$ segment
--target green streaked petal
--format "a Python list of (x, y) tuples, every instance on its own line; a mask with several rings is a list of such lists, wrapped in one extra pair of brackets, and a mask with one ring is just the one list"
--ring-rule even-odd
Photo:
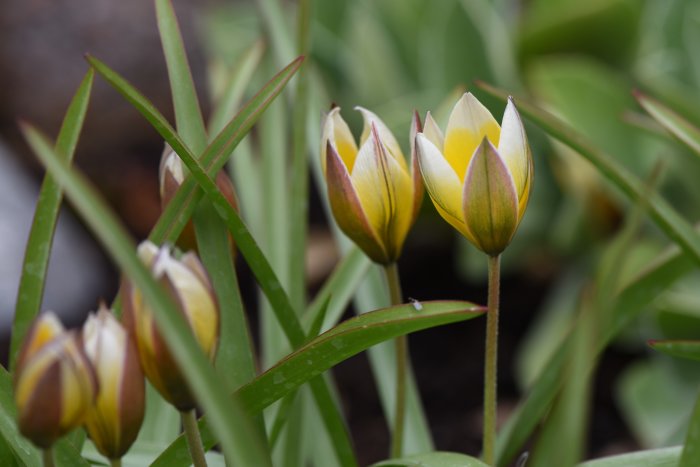
[(485, 138), (474, 154), (467, 172), (464, 186), (463, 199), (464, 217), (468, 228), (472, 235), (476, 246), (489, 255), (496, 255), (502, 252), (508, 245), (518, 225), (518, 201), (513, 180), (504, 161), (490, 142)]
[(350, 238), (373, 260), (379, 262), (384, 262), (388, 261), (387, 253), (370, 224), (366, 216), (345, 165), (332, 144), (328, 140), (326, 155), (326, 175), (329, 201), (336, 221), (343, 232)]
[(360, 146), (363, 146), (370, 137), (372, 130), (372, 125), (376, 126), (379, 138), (388, 150), (389, 155), (393, 157), (400, 165), (404, 170), (408, 171), (405, 158), (399, 144), (391, 131), (377, 115), (370, 111), (357, 105), (354, 110), (361, 112), (364, 120), (364, 125), (362, 134), (360, 138)]
[(493, 145), (498, 142), (500, 134), (500, 127), (487, 108), (482, 105), (471, 93), (465, 93), (455, 105), (449, 118), (447, 126), (443, 151), (446, 159), (463, 182), (466, 171), (472, 156), (485, 136)]
[[(438, 149), (422, 132), (416, 136), (416, 147), (420, 170), (428, 193), (436, 208), (443, 218), (467, 238), (471, 238), (463, 219), (462, 200), (462, 186), (459, 178)], [(428, 121), (426, 118), (426, 126)]]
[(500, 138), (498, 145), (498, 152), (503, 159), (511, 174), (516, 188), (516, 192), (519, 200), (525, 197), (529, 185), (530, 169), (529, 159), (531, 159), (529, 147), (526, 134), (520, 117), (516, 109), (512, 98), (509, 98), (504, 114), (502, 124)]
[(371, 136), (360, 148), (351, 178), (363, 210), (370, 224), (384, 246), (390, 261), (396, 260), (400, 254), (404, 241), (410, 227), (413, 215), (413, 182), (406, 169), (399, 164), (396, 159), (388, 155), (389, 150), (382, 139), (378, 126), (372, 121), (372, 131)]
[(321, 143), (321, 160), (325, 173), (327, 156), (326, 153), (327, 142), (331, 143), (336, 151), (340, 156), (348, 171), (351, 171), (354, 165), (358, 150), (357, 145), (347, 124), (340, 114), (340, 107), (334, 107), (327, 115), (324, 122)]

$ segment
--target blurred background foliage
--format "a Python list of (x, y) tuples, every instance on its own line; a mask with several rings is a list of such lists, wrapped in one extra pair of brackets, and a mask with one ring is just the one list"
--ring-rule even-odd
[[(692, 0), (528, 0), (438, 0), (317, 0), (312, 2), (311, 52), (306, 62), (310, 77), (308, 129), (312, 166), (316, 165), (313, 138), (318, 136), (322, 114), (335, 101), (356, 134), (360, 133), (361, 117), (351, 109), (357, 104), (375, 111), (394, 131), (407, 154), (411, 110), (431, 111), (443, 129), (455, 98), (467, 89), (475, 93), (500, 121), (503, 104), (474, 87), (474, 79), (494, 84), (514, 95), (530, 98), (561, 118), (642, 180), (646, 180), (692, 224), (700, 215), (700, 158), (678, 143), (639, 108), (631, 92), (637, 88), (661, 100), (694, 123), (700, 124), (700, 3)], [(536, 169), (535, 186), (523, 224), (504, 258), (501, 394), (504, 416), (531, 384), (586, 304), (588, 290), (606, 290), (598, 272), (637, 205), (625, 198), (584, 159), (526, 121)], [(681, 443), (700, 380), (700, 366), (649, 352), (644, 342), (651, 338), (696, 338), (700, 333), (700, 275), (694, 269), (659, 294), (601, 357), (591, 388), (586, 456)], [(212, 1), (174, 4), (185, 33), (201, 95), (216, 103), (243, 63), (256, 63), (251, 91), (294, 56), (295, 2), (283, 2), (284, 16), (270, 15), (269, 1)], [(157, 214), (157, 179), (141, 173), (155, 174), (161, 143), (118, 104), (111, 114), (108, 93), (98, 88), (78, 161), (108, 194), (138, 237)], [(482, 352), (481, 328), (473, 324), (452, 334), (424, 334), (412, 337), (414, 361), (438, 448), (475, 452), (478, 446), (478, 423), (462, 418), (443, 421), (455, 407), (448, 404), (444, 418), (433, 399), (443, 390), (452, 401), (469, 396), (468, 405), (478, 413), (481, 386), (466, 377), (479, 376)], [(406, 294), (420, 299), (461, 298), (484, 302), (486, 261), (438, 217), (427, 199), (400, 263)], [(271, 159), (263, 154), (290, 156), (290, 114), (275, 104), (253, 135), (235, 152), (232, 173), (241, 191), (258, 195), (241, 198), (242, 211), (253, 232), (259, 234), (274, 266), (284, 268), (284, 247), (276, 253), (275, 233), (296, 221), (274, 206), (289, 182), (285, 164), (277, 173), (279, 185), (261, 184), (236, 172), (237, 164), (248, 164), (248, 173), (255, 173)], [(21, 96), (57, 76), (59, 67), (32, 50), (18, 56), (20, 32), (38, 20), (28, 5), (12, 0), (0, 6), (2, 22), (18, 21), (22, 27), (5, 24), (0, 56), (4, 78), (2, 138), (14, 143), (13, 121), (18, 113), (42, 124), (42, 104)], [(129, 50), (114, 54), (104, 49), (105, 58), (168, 110), (163, 91), (166, 80), (159, 51), (124, 38)], [(616, 283), (622, 284), (668, 249), (670, 241), (644, 217), (617, 260)], [(309, 266), (310, 290), (328, 273), (336, 255), (329, 243), (320, 185), (312, 190), (310, 251), (320, 254)], [(84, 32), (66, 47), (73, 56), (88, 49), (100, 57), (100, 43), (87, 34), (97, 22), (76, 21), (66, 24)], [(152, 14), (128, 1), (122, 6), (136, 31), (155, 30)], [(381, 459), (371, 439), (388, 439), (373, 428), (366, 435), (364, 461)], [(115, 180), (112, 172), (98, 167), (118, 167), (126, 161), (139, 169), (125, 169), (126, 178)], [(438, 379), (423, 367), (434, 366), (456, 374)], [(31, 34), (62, 34), (60, 22)], [(56, 84), (57, 109), (71, 95)], [(470, 422), (473, 445), (465, 447), (461, 433)], [(342, 395), (351, 400), (352, 390), (342, 391), (343, 383), (352, 378), (339, 376)], [(67, 75), (82, 72), (86, 66), (72, 63)], [(154, 60), (151, 76), (138, 68)], [(463, 371), (465, 359), (473, 359), (474, 369)], [(282, 349), (268, 349), (271, 363)], [(146, 212), (133, 213), (135, 198)], [(105, 30), (94, 35), (112, 33), (107, 16)], [(368, 371), (348, 362), (349, 371)], [(39, 1), (36, 8), (58, 8)], [(71, 3), (74, 15), (81, 15), (76, 2)], [(17, 143), (12, 145), (20, 155), (26, 151)], [(427, 348), (438, 344), (442, 355)], [(22, 73), (35, 73), (23, 83)], [(108, 144), (97, 144), (108, 133)], [(71, 90), (78, 78), (64, 86)]]

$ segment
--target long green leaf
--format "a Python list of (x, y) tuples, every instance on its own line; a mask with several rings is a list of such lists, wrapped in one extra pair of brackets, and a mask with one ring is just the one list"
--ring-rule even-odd
[[(223, 166), (234, 149), (245, 136), (268, 106), (279, 94), (301, 64), (301, 57), (294, 60), (269, 81), (239, 112), (216, 137), (205, 150), (201, 160), (207, 170), (207, 174), (214, 177)], [(167, 241), (174, 241), (190, 218), (202, 193), (197, 188), (194, 178), (190, 175), (184, 181), (151, 232), (149, 238), (156, 243)], [(174, 133), (170, 125), (151, 103), (142, 96), (125, 80), (98, 59), (88, 56), (87, 59), (91, 66), (143, 114), (166, 141), (170, 142)]]
[(68, 167), (58, 158), (44, 137), (31, 126), (24, 125), (23, 129), (26, 139), (38, 157), (63, 188), (76, 209), (103, 244), (114, 261), (142, 292), (154, 313), (157, 324), (183, 373), (188, 376), (188, 383), (201, 406), (210, 416), (211, 424), (227, 458), (240, 465), (269, 465), (267, 456), (249, 417), (241, 408), (237, 400), (228, 398), (213, 369), (195, 340), (191, 331), (167, 294), (157, 283), (135, 253), (135, 248), (124, 229), (98, 195), (83, 178)]
[(700, 361), (700, 341), (694, 340), (653, 340), (648, 342), (652, 348), (663, 353), (676, 357)]
[(485, 463), (478, 459), (461, 453), (447, 452), (437, 452), (408, 456), (398, 459), (391, 459), (372, 464), (370, 467), (463, 467), (489, 467)]
[(680, 461), (677, 467), (697, 467), (700, 463), (700, 397), (698, 397), (690, 421)]
[(578, 467), (677, 467), (681, 451), (681, 447), (670, 447), (658, 449), (634, 452), (634, 453), (618, 455), (599, 459), (592, 460), (579, 464)]
[[(174, 200), (169, 203), (168, 208), (173, 205), (179, 194), (193, 177), (206, 193), (227, 226), (263, 291), (270, 302), (286, 336), (294, 349), (305, 343), (306, 337), (296, 313), (292, 306), (286, 293), (271, 266), (238, 214), (231, 206), (218, 189), (211, 176), (204, 168), (208, 162), (207, 155), (211, 147), (214, 157), (218, 152), (217, 146), (222, 144), (217, 137), (204, 154), (201, 161), (197, 160), (186, 145), (166, 120), (151, 103), (134, 88), (105, 65), (91, 58), (91, 62), (101, 74), (107, 78), (144, 116), (164, 138), (182, 159), (192, 175), (181, 186)], [(354, 457), (346, 427), (332, 399), (327, 385), (321, 379), (311, 381), (311, 387), (329, 431), (332, 436), (339, 459), (347, 466), (355, 465)], [(236, 118), (222, 131), (223, 135), (236, 122)], [(298, 68), (300, 58), (288, 66)], [(221, 165), (226, 160), (222, 158)]]
[[(245, 409), (253, 413), (261, 410), (293, 391), (301, 385), (342, 361), (376, 344), (402, 335), (437, 326), (472, 319), (484, 313), (485, 309), (467, 302), (453, 301), (422, 302), (422, 308), (419, 312), (411, 305), (402, 305), (366, 313), (342, 323), (314, 339), (242, 388), (237, 393)], [(180, 436), (156, 461), (153, 466), (174, 467), (183, 465), (182, 456), (187, 448), (184, 438)], [(202, 418), (200, 425), (205, 446), (211, 446), (214, 441)]]
[(657, 100), (646, 95), (640, 92), (636, 92), (635, 96), (640, 105), (660, 124), (689, 148), (698, 155), (700, 155), (700, 130), (684, 118), (668, 107)]
[(183, 140), (198, 154), (203, 150), (207, 142), (207, 136), (190, 68), (188, 62), (183, 42), (171, 0), (155, 0), (157, 22), (167, 66), (176, 120), (176, 127)]
[[(35, 317), (39, 312), (43, 297), (44, 288), (54, 232), (62, 198), (62, 191), (51, 175), (46, 174), (37, 201), (34, 218), (27, 244), (17, 299), (11, 342), (10, 359), (10, 368), (13, 368), (22, 342), (27, 331)], [(85, 117), (92, 87), (94, 72), (89, 70), (80, 85), (65, 115), (55, 148), (57, 153), (68, 163), (72, 161)]]
[[(616, 163), (614, 158), (597, 148), (582, 135), (561, 120), (531, 103), (525, 99), (519, 98), (516, 103), (519, 111), (538, 125), (549, 134), (577, 152), (593, 164), (596, 169), (634, 202), (641, 199), (648, 200), (648, 211), (651, 217), (661, 230), (700, 265), (700, 237), (690, 224), (664, 199), (656, 193), (647, 193), (643, 183), (623, 167)], [(504, 100), (508, 98), (508, 93), (479, 81), (478, 86), (490, 94)]]

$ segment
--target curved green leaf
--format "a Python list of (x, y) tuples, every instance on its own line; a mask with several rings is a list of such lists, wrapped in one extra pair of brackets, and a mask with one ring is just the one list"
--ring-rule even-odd
[[(574, 150), (589, 161), (604, 176), (634, 202), (641, 199), (648, 200), (648, 211), (651, 217), (661, 230), (700, 265), (700, 237), (690, 224), (664, 199), (656, 193), (647, 193), (644, 183), (631, 174), (628, 170), (616, 163), (614, 158), (602, 151), (571, 127), (550, 113), (541, 109), (526, 99), (518, 98), (516, 104), (520, 113), (533, 121), (549, 134)], [(478, 86), (488, 93), (505, 101), (508, 97), (508, 93), (479, 81)]]
[(644, 109), (650, 115), (667, 130), (698, 155), (700, 155), (700, 130), (674, 111), (657, 100), (650, 97), (640, 92), (635, 92), (635, 97), (639, 103)]
[(700, 395), (696, 402), (689, 424), (680, 461), (677, 467), (697, 467), (700, 463)]
[(23, 125), (23, 131), (28, 142), (41, 161), (64, 189), (73, 205), (105, 247), (115, 262), (142, 292), (154, 313), (157, 324), (183, 373), (188, 376), (188, 383), (201, 406), (210, 416), (211, 423), (227, 457), (238, 465), (269, 465), (269, 460), (260, 440), (255, 436), (256, 431), (250, 418), (241, 408), (237, 399), (228, 398), (211, 365), (196, 342), (190, 329), (166, 292), (159, 286), (150, 273), (136, 255), (135, 248), (127, 233), (95, 190), (80, 176), (59, 159), (46, 140), (37, 130), (28, 125)]
[(451, 452), (433, 452), (429, 453), (409, 456), (398, 459), (391, 459), (372, 464), (372, 467), (488, 467), (488, 465), (476, 458), (464, 454)]
[[(62, 199), (62, 191), (51, 175), (46, 174), (37, 201), (33, 222), (28, 239), (18, 293), (11, 341), (10, 360), (10, 368), (13, 368), (23, 339), (33, 320), (40, 310), (55, 227)], [(73, 158), (88, 106), (94, 75), (93, 70), (89, 70), (80, 85), (65, 115), (55, 148), (57, 152), (69, 165)]]
[(677, 357), (699, 361), (700, 361), (700, 341), (692, 340), (652, 340), (648, 343), (653, 349), (672, 356)]
[(578, 464), (578, 467), (677, 467), (681, 451), (681, 447), (666, 448), (633, 452), (634, 453), (613, 456), (592, 460)]
[[(397, 306), (363, 314), (342, 323), (312, 340), (250, 383), (236, 392), (245, 409), (252, 413), (259, 411), (293, 391), (308, 380), (317, 376), (338, 363), (376, 344), (405, 334), (432, 327), (471, 319), (484, 313), (485, 309), (467, 302), (453, 301), (422, 302), (420, 311), (412, 304)], [(187, 448), (184, 438), (180, 437), (155, 461), (154, 466), (172, 467), (184, 465), (182, 457)], [(203, 418), (199, 421), (205, 446), (211, 447), (214, 441)]]

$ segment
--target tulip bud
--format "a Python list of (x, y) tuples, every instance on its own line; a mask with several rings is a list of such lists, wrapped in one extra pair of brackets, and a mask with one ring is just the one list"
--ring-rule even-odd
[[(146, 240), (138, 247), (138, 253), (143, 262), (149, 267), (155, 278), (165, 286), (178, 305), (180, 311), (192, 330), (197, 341), (206, 355), (212, 360), (215, 356), (218, 342), (220, 317), (217, 301), (209, 277), (195, 254), (190, 252), (182, 256), (179, 260), (172, 257), (169, 246), (158, 247)], [(195, 402), (183, 376), (158, 329), (151, 309), (144, 301), (141, 293), (128, 281), (123, 282), (123, 316), (124, 324), (134, 338), (137, 346), (143, 370), (149, 380), (165, 399), (182, 411), (190, 410), (195, 407)]]
[[(341, 230), (351, 239), (374, 261), (381, 264), (388, 264), (396, 261), (400, 255), (406, 237), (417, 216), (423, 192), (414, 160), (408, 165), (398, 143), (386, 125), (374, 113), (357, 106), (364, 119), (364, 129), (360, 139), (359, 151), (347, 125), (339, 114), (340, 108), (334, 107), (326, 117), (323, 130), (321, 152), (328, 189), (328, 195), (333, 214)], [(421, 122), (414, 118), (412, 133), (418, 131)]]
[(97, 394), (98, 386), (94, 372), (83, 350), (80, 335), (72, 331), (66, 331), (53, 313), (47, 312), (39, 316), (30, 330), (24, 342), (18, 361), (14, 383), (19, 431), (40, 448), (48, 448), (60, 437), (82, 424)]
[[(170, 146), (166, 144), (161, 158), (159, 170), (161, 209), (165, 208), (175, 195), (180, 186), (183, 182), (188, 172), (181, 159)], [(216, 185), (232, 207), (236, 210), (238, 209), (236, 194), (231, 180), (224, 171), (220, 171), (216, 178)], [(185, 250), (192, 250), (196, 249), (196, 242), (193, 224), (190, 221), (185, 227), (178, 241), (178, 245)], [(229, 236), (232, 247), (234, 243)]]
[(143, 420), (145, 407), (145, 382), (136, 347), (126, 331), (105, 306), (101, 305), (97, 313), (89, 316), (83, 328), (84, 349), (94, 368), (101, 389), (95, 402), (88, 414), (85, 425), (90, 437), (99, 451), (108, 458), (113, 459), (121, 458), (135, 441)]
[(466, 93), (456, 104), (450, 117), (444, 138), (429, 113), (426, 119), (424, 132), (417, 135), (416, 142), (419, 163), (427, 191), (440, 215), (478, 248), (492, 256), (498, 255), (508, 246), (524, 214), (529, 198), (534, 173), (531, 154), (522, 122), (512, 99), (508, 100), (502, 123), (500, 127), (488, 110), (470, 93)]

